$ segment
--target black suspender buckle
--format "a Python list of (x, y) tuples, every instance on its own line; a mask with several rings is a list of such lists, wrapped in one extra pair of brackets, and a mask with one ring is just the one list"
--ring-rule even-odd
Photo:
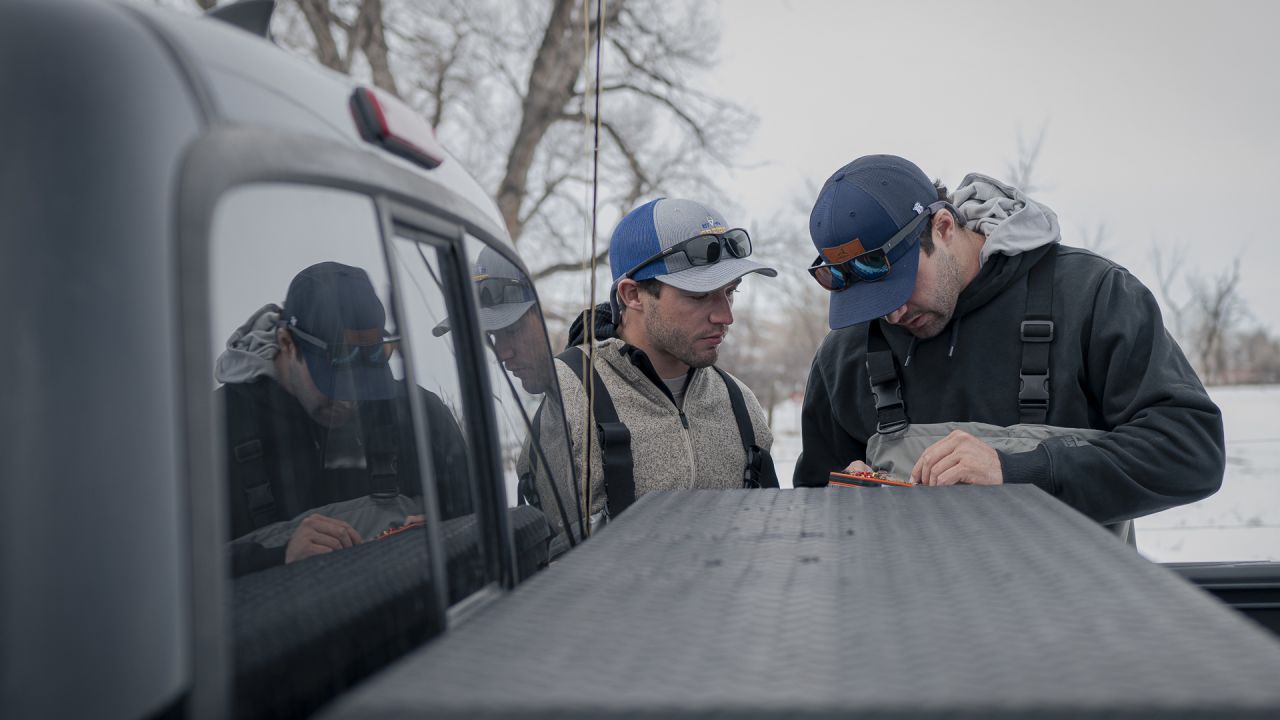
[(252, 439), (234, 447), (233, 452), (236, 461), (240, 463), (245, 463), (262, 458), (264, 454), (263, 445), (261, 441), (257, 439)]
[(890, 434), (906, 428), (911, 423), (906, 419), (896, 420), (877, 423), (877, 433), (882, 434)]
[(269, 483), (263, 483), (245, 487), (246, 496), (249, 504), (250, 512), (256, 514), (271, 510), (274, 505), (274, 497)]
[(1019, 405), (1021, 409), (1047, 409), (1049, 400), (1049, 372), (1040, 374), (1020, 372)]
[(760, 478), (762, 471), (764, 456), (764, 452), (758, 446), (752, 445), (746, 448), (747, 460), (743, 473), (743, 488), (748, 489), (756, 489), (762, 487)]
[(901, 396), (901, 385), (897, 382), (884, 382), (871, 385), (878, 420), (877, 425), (877, 432), (883, 434), (891, 433), (900, 430), (908, 425), (909, 421), (905, 415), (905, 404)]
[(877, 426), (877, 433), (882, 434), (891, 434), (905, 428), (910, 424), (908, 420), (903, 419), (894, 421), (878, 423)]
[(1054, 322), (1050, 320), (1024, 320), (1021, 324), (1021, 338), (1022, 342), (1033, 343), (1050, 343), (1054, 338)]

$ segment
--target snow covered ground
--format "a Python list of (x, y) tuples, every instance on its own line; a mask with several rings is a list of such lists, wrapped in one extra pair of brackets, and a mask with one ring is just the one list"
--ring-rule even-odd
[[(1227, 468), (1222, 490), (1208, 499), (1137, 520), (1137, 548), (1150, 559), (1163, 562), (1280, 560), (1280, 386), (1236, 386), (1210, 389), (1210, 394), (1223, 410), (1227, 445)], [(800, 401), (782, 402), (775, 411), (773, 425), (775, 439), (773, 454), (782, 485), (789, 486), (800, 448)]]

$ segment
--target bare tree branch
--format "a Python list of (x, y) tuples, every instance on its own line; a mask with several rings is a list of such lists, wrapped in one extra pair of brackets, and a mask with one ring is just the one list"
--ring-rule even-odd
[(302, 12), (312, 33), (316, 43), (314, 53), (316, 58), (322, 65), (343, 73), (342, 62), (330, 25), (331, 14), (326, 0), (295, 0), (297, 5)]
[(1197, 336), (1199, 364), (1207, 383), (1216, 384), (1226, 382), (1228, 369), (1226, 340), (1240, 319), (1242, 308), (1237, 289), (1240, 277), (1238, 257), (1230, 267), (1212, 279), (1193, 279), (1191, 283), (1194, 302), (1200, 314)]
[(677, 117), (684, 122), (697, 139), (700, 145), (706, 147), (710, 145), (699, 123), (668, 97), (654, 91), (628, 83), (618, 83), (602, 89), (602, 93), (606, 91), (628, 90), (645, 96), (657, 101), (669, 110)]
[[(364, 0), (361, 15), (365, 17), (368, 24), (368, 32), (358, 45), (369, 62), (373, 81), (376, 86), (399, 97), (400, 93), (390, 68), (387, 42), (385, 37), (382, 0)], [(348, 52), (353, 55), (356, 45), (354, 36)]]
[(639, 73), (661, 84), (668, 85), (674, 84), (671, 79), (657, 73), (634, 58), (630, 51), (625, 44), (614, 38), (610, 38), (611, 48), (621, 56), (626, 64)]
[[(584, 267), (583, 261), (558, 262), (533, 272), (533, 278), (535, 281), (542, 280), (556, 274), (568, 271), (581, 271)], [(598, 266), (607, 262), (609, 254), (607, 247), (606, 249), (598, 253), (592, 262)]]
[(1185, 312), (1191, 300), (1178, 301), (1175, 296), (1174, 285), (1178, 278), (1183, 267), (1186, 248), (1185, 244), (1180, 243), (1173, 246), (1169, 255), (1153, 239), (1150, 253), (1157, 277), (1157, 288), (1165, 309), (1170, 313), (1175, 337), (1181, 342), (1186, 341)]
[[(419, 109), (494, 197), (508, 231), (528, 257), (544, 265), (536, 274), (542, 280), (582, 272), (581, 254), (598, 254), (597, 263), (608, 255), (582, 252), (590, 202), (591, 136), (595, 50), (604, 42), (600, 71), (607, 95), (601, 125), (599, 207), (605, 217), (629, 211), (642, 197), (659, 192), (675, 196), (695, 190), (707, 202), (719, 201), (716, 179), (705, 170), (708, 160), (720, 161), (750, 131), (751, 115), (741, 108), (699, 90), (694, 81), (718, 43), (701, 0), (608, 0), (602, 39), (594, 16), (584, 23), (583, 0), (529, 0), (514, 5), (503, 0), (292, 0), (288, 7), (297, 38), (292, 45), (340, 72), (369, 74), (373, 82)], [(549, 286), (545, 302), (581, 302), (568, 283)]]
[(349, 74), (352, 63), (355, 57), (355, 49), (364, 45), (372, 32), (374, 23), (381, 22), (380, 14), (377, 18), (370, 17), (377, 7), (375, 2), (366, 1), (361, 6), (354, 22), (349, 24), (341, 23), (336, 14), (330, 14), (333, 22), (344, 28), (348, 35), (346, 56), (341, 60), (341, 72)]
[(496, 201), (505, 223), (514, 240), (519, 238), (519, 211), (527, 190), (529, 172), (537, 149), (547, 131), (560, 115), (573, 93), (573, 87), (585, 64), (585, 58), (577, 50), (581, 47), (582, 31), (575, 19), (576, 2), (572, 0), (556, 0), (531, 70), (528, 89), (522, 104), (521, 121), (507, 159), (506, 171), (498, 189)]
[(563, 174), (552, 178), (550, 182), (545, 185), (542, 193), (534, 202), (527, 212), (519, 221), (522, 227), (527, 223), (530, 218), (537, 215), (547, 200), (551, 198), (565, 181), (569, 180), (572, 176), (568, 174)]
[(443, 121), (444, 110), (447, 104), (446, 86), (450, 73), (458, 62), (461, 55), (460, 49), (468, 35), (467, 30), (461, 30), (455, 36), (439, 65), (435, 70), (435, 81), (431, 89), (431, 94), (435, 101), (435, 106), (431, 118), (431, 127), (438, 127)]
[(1040, 153), (1043, 147), (1047, 131), (1047, 122), (1041, 125), (1036, 138), (1033, 143), (1027, 143), (1021, 131), (1018, 134), (1018, 153), (1015, 163), (1011, 163), (1008, 167), (1009, 179), (1010, 184), (1028, 194), (1043, 189), (1034, 181), (1034, 174)]

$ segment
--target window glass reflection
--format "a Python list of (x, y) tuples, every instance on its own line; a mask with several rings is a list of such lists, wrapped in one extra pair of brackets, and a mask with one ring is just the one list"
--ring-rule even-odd
[[(225, 444), (223, 454), (234, 659), (235, 712), (239, 717), (301, 716), (442, 629), (427, 557), (422, 474), (448, 475), (467, 462), (458, 426), (441, 398), (419, 388), (426, 424), (415, 424), (405, 374), (406, 344), (397, 321), (376, 209), (370, 198), (343, 191), (266, 183), (235, 189), (219, 201), (210, 238), (210, 315), (215, 374), (212, 385)], [(452, 506), (457, 513), (467, 512), (465, 491)]]
[(485, 333), (486, 355), (496, 407), (508, 504), (530, 504), (544, 512), (553, 532), (552, 556), (558, 555), (581, 538), (580, 501), (573, 474), (561, 398), (541, 312), (530, 277), (498, 251), (473, 238), (468, 238), (472, 287), (476, 299), (481, 330)]

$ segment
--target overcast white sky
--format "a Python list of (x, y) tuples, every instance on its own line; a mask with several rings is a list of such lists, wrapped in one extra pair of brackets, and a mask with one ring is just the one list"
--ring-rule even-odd
[[(1240, 255), (1243, 293), (1254, 321), (1279, 332), (1280, 240), (1271, 226), (1278, 206), (1274, 184), (1280, 152), (1280, 47), (1274, 36), (1280, 21), (1280, 2), (1003, 2), (724, 0), (721, 8), (719, 64), (704, 78), (710, 92), (745, 105), (761, 120), (753, 139), (735, 160), (742, 168), (723, 184), (751, 221), (766, 221), (795, 206), (797, 197), (812, 206), (805, 187), (818, 186), (837, 168), (861, 154), (882, 152), (903, 155), (952, 187), (970, 170), (1005, 178), (1021, 132), (1029, 139), (1048, 126), (1035, 178), (1045, 189), (1033, 195), (1058, 212), (1067, 244), (1081, 244), (1085, 233), (1104, 222), (1108, 236), (1103, 251), (1154, 287), (1155, 279), (1149, 257), (1150, 243), (1188, 243), (1187, 263), (1214, 275)], [(797, 231), (807, 234), (807, 213), (796, 216)]]

